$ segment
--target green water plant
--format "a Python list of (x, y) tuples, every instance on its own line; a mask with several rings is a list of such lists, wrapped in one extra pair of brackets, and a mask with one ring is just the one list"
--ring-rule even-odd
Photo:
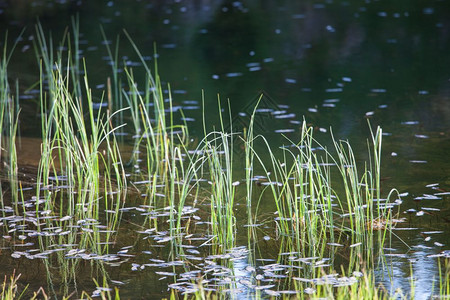
[[(9, 188), (12, 201), (15, 205), (16, 211), (19, 198), (18, 192), (19, 186), (17, 178), (18, 172), (17, 150), (18, 142), (19, 111), (20, 111), (18, 102), (19, 100), (18, 83), (16, 80), (15, 89), (10, 86), (8, 75), (8, 66), (12, 55), (22, 34), (15, 41), (9, 50), (7, 41), (8, 35), (6, 34), (4, 45), (0, 60), (0, 162), (2, 165), (2, 171), (7, 170), (6, 174), (0, 173), (0, 180), (2, 180), (5, 175), (9, 182), (10, 188)], [(0, 201), (4, 206), (3, 197), (2, 184), (0, 183)]]
[[(89, 195), (89, 199), (78, 196), (78, 204), (88, 207), (87, 211), (94, 213), (98, 207), (94, 206), (101, 190), (101, 178), (104, 178), (104, 183), (116, 182), (116, 189), (125, 189), (126, 185), (118, 144), (113, 134), (121, 126), (111, 127), (111, 120), (115, 114), (125, 110), (121, 109), (115, 112), (103, 111), (100, 107), (95, 113), (93, 97), (86, 74), (83, 78), (83, 82), (79, 81), (78, 70), (79, 66), (78, 59), (72, 60), (71, 44), (69, 39), (68, 46), (67, 58), (64, 66), (62, 52), (58, 52), (58, 59), (54, 62), (50, 61), (53, 57), (51, 41), (47, 44), (41, 27), (38, 27), (37, 33), (40, 50), (39, 60), (43, 62), (43, 66), (41, 74), (41, 82), (47, 79), (48, 83), (47, 87), (41, 85), (42, 155), (39, 172), (39, 183), (37, 187), (37, 192), (50, 185), (49, 177), (52, 172), (57, 183), (65, 182), (69, 197), (75, 193)], [(71, 216), (76, 205), (67, 205)], [(75, 50), (77, 43), (77, 35), (75, 35)], [(84, 64), (84, 74), (87, 68)], [(110, 184), (107, 188), (113, 188)], [(80, 95), (83, 89), (84, 94)]]
[[(254, 139), (247, 138), (246, 145), (252, 153), (253, 157), (247, 153), (247, 178), (251, 177), (250, 171), (256, 167), (248, 162), (255, 159), (265, 173), (262, 193), (266, 193), (273, 199), (276, 209), (275, 223), (277, 236), (281, 243), (280, 252), (302, 253), (303, 257), (332, 258), (339, 247), (349, 247), (353, 257), (364, 258), (364, 263), (373, 266), (376, 255), (372, 252), (376, 241), (378, 249), (382, 249), (385, 242), (389, 239), (392, 222), (392, 199), (396, 194), (394, 189), (384, 200), (380, 194), (380, 158), (382, 130), (378, 128), (371, 136), (369, 152), (370, 161), (362, 166), (358, 165), (349, 142), (333, 140), (333, 149), (328, 150), (313, 138), (313, 129), (304, 122), (301, 128), (298, 142), (288, 141), (291, 146), (282, 148), (282, 157), (276, 155), (266, 139), (260, 135)], [(268, 162), (261, 157), (260, 151), (251, 145), (259, 138), (265, 146), (269, 158)], [(352, 258), (348, 271), (358, 270), (360, 265)], [(247, 194), (251, 196), (252, 186), (247, 184)], [(307, 277), (315, 277), (314, 266)], [(375, 241), (374, 236), (379, 237)]]
[[(161, 233), (158, 243), (166, 246), (171, 262), (184, 256), (188, 248), (196, 253), (187, 237), (197, 234), (207, 239), (197, 247), (209, 256), (203, 263), (220, 266), (229, 271), (229, 281), (212, 294), (209, 290), (207, 280), (201, 277), (192, 279), (197, 288), (194, 295), (184, 296), (198, 299), (225, 298), (233, 294), (229, 291), (244, 284), (236, 280), (234, 254), (239, 240), (247, 244), (249, 269), (256, 266), (257, 243), (267, 241), (276, 264), (284, 266), (272, 272), (275, 277), (273, 289), (264, 292), (258, 287), (255, 298), (283, 295), (282, 291), (295, 291), (297, 298), (332, 297), (343, 300), (348, 293), (352, 299), (385, 299), (385, 295), (375, 284), (372, 273), (378, 253), (390, 239), (395, 191), (382, 195), (380, 186), (382, 129), (372, 130), (368, 145), (368, 161), (360, 163), (348, 141), (336, 139), (332, 134), (327, 148), (315, 139), (314, 129), (303, 122), (294, 138), (284, 140), (287, 146), (279, 147), (255, 132), (256, 107), (242, 132), (235, 131), (233, 120), (225, 121), (219, 104), (219, 128), (208, 129), (204, 119), (204, 132), (195, 143), (190, 143), (186, 124), (176, 122), (170, 84), (165, 89), (158, 74), (158, 63), (151, 68), (129, 35), (125, 33), (140, 62), (143, 75), (138, 78), (136, 70), (125, 65), (121, 72), (117, 43), (114, 53), (105, 42), (112, 65), (112, 80), (107, 79), (107, 89), (96, 99), (88, 77), (88, 63), (79, 56), (79, 28), (73, 20), (73, 35), (66, 34), (56, 52), (51, 39), (46, 37), (41, 26), (36, 29), (36, 52), (40, 69), (41, 156), (33, 199), (36, 233), (41, 253), (54, 245), (65, 245), (63, 250), (45, 261), (50, 286), (55, 282), (62, 282), (66, 286), (76, 281), (79, 259), (76, 255), (85, 251), (97, 258), (109, 255), (121, 222), (120, 208), (131, 203), (131, 194), (139, 204), (135, 211), (146, 211), (142, 223), (137, 225), (145, 233), (152, 232)], [(8, 148), (11, 166), (17, 165), (14, 147), (18, 129), (17, 105), (4, 101), (0, 111), (2, 129), (10, 138), (1, 145)], [(367, 275), (344, 286), (316, 284), (335, 269), (335, 257), (340, 249), (346, 249), (344, 274), (365, 271)], [(133, 151), (128, 165), (124, 160), (120, 143), (115, 133), (122, 130), (131, 133)], [(105, 278), (98, 295), (106, 298), (118, 298), (118, 292), (107, 289), (107, 269), (100, 263), (94, 263), (98, 276)], [(7, 58), (0, 66), (0, 91), (3, 99), (13, 99), (7, 80)], [(244, 216), (247, 237), (241, 238), (238, 216)], [(206, 230), (197, 228), (193, 210), (202, 216)], [(245, 281), (248, 286), (259, 284), (259, 277)], [(260, 214), (262, 202), (273, 211)], [(50, 290), (54, 294), (71, 294), (68, 289), (62, 291)], [(181, 268), (200, 267), (192, 263), (185, 263)], [(236, 151), (244, 152), (244, 156), (235, 155)], [(16, 169), (11, 167), (11, 179)]]
[(26, 288), (21, 292), (19, 294), (17, 283), (20, 277), (20, 274), (16, 276), (14, 272), (8, 279), (8, 277), (5, 273), (1, 288), (0, 299), (3, 300), (20, 299), (26, 290)]

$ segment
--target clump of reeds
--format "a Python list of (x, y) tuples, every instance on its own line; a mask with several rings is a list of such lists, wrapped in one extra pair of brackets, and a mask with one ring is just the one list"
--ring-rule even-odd
[[(7, 39), (7, 35), (6, 35), (3, 49), (0, 61), (0, 162), (2, 170), (7, 170), (6, 174), (0, 173), (0, 180), (5, 176), (7, 177), (9, 182), (12, 201), (16, 206), (19, 200), (18, 193), (19, 185), (17, 179), (18, 170), (17, 153), (18, 121), (20, 108), (18, 102), (19, 98), (18, 91), (18, 83), (16, 80), (15, 90), (10, 86), (8, 75), (8, 66), (15, 47), (16, 47), (18, 39), (17, 38), (11, 49), (8, 49)], [(0, 200), (2, 207), (4, 207), (2, 186), (0, 181)]]
[[(313, 129), (304, 122), (300, 130), (300, 140), (288, 149), (283, 147), (284, 155), (280, 158), (276, 157), (270, 145), (263, 137), (259, 137), (264, 143), (270, 158), (269, 164), (263, 160), (256, 149), (252, 148), (251, 152), (265, 171), (267, 181), (263, 183), (275, 203), (277, 212), (276, 227), (285, 251), (301, 252), (309, 256), (321, 256), (329, 244), (335, 244), (344, 241), (354, 247), (359, 246), (369, 252), (368, 259), (372, 256), (373, 239), (374, 231), (372, 224), (377, 220), (384, 220), (386, 225), (377, 232), (381, 249), (389, 233), (392, 215), (389, 204), (391, 192), (386, 199), (381, 199), (380, 190), (380, 172), (381, 128), (372, 134), (369, 148), (370, 161), (363, 166), (358, 166), (351, 147), (346, 141), (337, 141), (333, 140), (334, 152), (323, 147), (313, 138)], [(251, 195), (251, 185), (247, 185), (248, 194)], [(247, 161), (255, 159), (247, 153)], [(254, 166), (247, 164), (247, 169), (252, 170)], [(252, 139), (247, 139), (247, 145), (251, 145)], [(248, 171), (248, 177), (252, 174)]]
[[(114, 112), (101, 110), (94, 112), (94, 102), (85, 67), (84, 71), (85, 75), (81, 79), (80, 60), (77, 53), (78, 37), (75, 24), (75, 31), (73, 44), (67, 36), (67, 55), (63, 56), (62, 49), (57, 54), (58, 59), (54, 60), (52, 41), (47, 41), (41, 27), (37, 26), (37, 53), (39, 62), (41, 66), (41, 97), (40, 101), (42, 126), (42, 152), (38, 177), (38, 184), (36, 189), (38, 196), (44, 189), (44, 194), (48, 196), (45, 192), (52, 183), (49, 177), (51, 176), (56, 185), (65, 185), (66, 195), (72, 201), (65, 201), (66, 215), (80, 214), (80, 217), (98, 217), (98, 196), (104, 192), (113, 192), (111, 182), (115, 182), (114, 188), (118, 190), (126, 190), (126, 182), (118, 146), (114, 133), (120, 126), (113, 127), (111, 120), (121, 109)], [(49, 210), (53, 201), (48, 201)], [(73, 53), (71, 45), (76, 45)], [(47, 86), (42, 85), (47, 81)], [(76, 209), (83, 206), (82, 210)]]
[[(52, 244), (75, 244), (94, 253), (107, 253), (110, 239), (120, 223), (119, 208), (127, 198), (127, 188), (130, 184), (124, 173), (131, 170), (133, 177), (146, 183), (138, 194), (146, 194), (143, 200), (152, 211), (168, 207), (168, 220), (163, 224), (156, 218), (142, 225), (157, 229), (168, 226), (174, 252), (182, 253), (183, 237), (192, 231), (191, 220), (183, 217), (185, 205), (196, 205), (201, 200), (209, 222), (207, 233), (212, 237), (209, 244), (213, 254), (223, 254), (236, 245), (237, 223), (235, 211), (240, 180), (235, 182), (236, 173), (242, 175), (248, 231), (248, 246), (253, 248), (259, 236), (252, 225), (259, 222), (258, 208), (261, 201), (273, 201), (276, 216), (267, 222), (275, 231), (269, 234), (276, 241), (279, 252), (291, 252), (299, 255), (299, 260), (288, 262), (300, 265), (301, 259), (315, 257), (320, 260), (334, 255), (338, 247), (345, 246), (350, 249), (352, 257), (346, 273), (360, 269), (360, 258), (370, 267), (374, 261), (374, 243), (380, 250), (389, 237), (392, 215), (390, 204), (391, 192), (382, 200), (380, 183), (381, 161), (381, 128), (372, 133), (369, 141), (369, 162), (359, 166), (349, 142), (336, 140), (331, 135), (332, 147), (327, 149), (314, 140), (313, 129), (303, 122), (296, 141), (289, 141), (291, 148), (283, 147), (281, 153), (262, 136), (255, 135), (253, 126), (256, 110), (243, 133), (226, 131), (219, 106), (220, 128), (208, 131), (205, 124), (204, 135), (195, 148), (189, 144), (187, 125), (174, 122), (170, 85), (165, 99), (156, 61), (153, 72), (135, 45), (127, 35), (145, 71), (143, 91), (141, 91), (132, 68), (125, 67), (120, 75), (117, 48), (114, 54), (106, 43), (112, 64), (112, 81), (108, 78), (107, 90), (101, 97), (101, 102), (107, 102), (106, 108), (94, 109), (94, 97), (89, 84), (87, 65), (78, 55), (78, 25), (74, 20), (73, 27), (74, 35), (64, 35), (67, 52), (55, 51), (51, 39), (47, 39), (41, 26), (37, 26), (36, 51), (40, 68), (40, 101), (42, 146), (36, 186), (36, 199), (41, 200), (36, 206), (36, 216), (44, 209), (57, 217), (58, 226), (68, 234), (57, 236), (39, 236), (40, 246), (44, 249)], [(16, 166), (14, 147), (17, 130), (17, 106), (8, 101), (1, 101), (0, 114), (1, 133), (7, 131), (10, 139), (0, 145), (8, 144), (10, 166)], [(119, 130), (130, 130), (133, 135), (133, 152), (129, 167), (125, 166), (115, 132)], [(86, 228), (81, 235), (72, 225), (102, 218), (102, 209), (114, 212), (111, 216), (106, 215), (106, 225), (110, 233), (102, 236), (96, 227)], [(67, 283), (75, 279), (77, 262), (69, 263), (61, 253), (54, 262), (62, 272), (62, 282)], [(6, 53), (0, 65), (0, 93), (3, 99), (12, 99), (6, 72)], [(372, 277), (360, 283), (359, 288), (350, 291), (354, 297), (379, 297), (377, 292), (363, 294), (366, 287), (374, 288)], [(312, 264), (302, 269), (295, 276), (313, 278), (321, 275), (318, 268)], [(239, 136), (243, 141), (244, 162), (233, 155), (236, 147), (234, 139)], [(259, 189), (254, 187), (256, 170), (262, 170), (264, 179)], [(318, 290), (317, 295), (344, 294), (339, 290)], [(42, 223), (38, 222), (38, 230), (51, 226), (54, 221), (46, 219)], [(379, 219), (385, 226), (375, 231), (373, 225)], [(131, 129), (123, 122), (127, 117), (131, 122)], [(55, 267), (48, 261), (46, 266), (49, 270)], [(298, 284), (299, 296), (304, 287)], [(201, 292), (194, 297), (206, 297)]]

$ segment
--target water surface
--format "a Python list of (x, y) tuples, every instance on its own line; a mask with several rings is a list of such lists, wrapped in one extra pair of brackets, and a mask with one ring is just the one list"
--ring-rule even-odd
[[(36, 137), (39, 121), (33, 101), (37, 95), (34, 85), (39, 79), (33, 47), (36, 18), (57, 44), (73, 18), (79, 19), (80, 55), (86, 58), (89, 79), (99, 99), (107, 83), (104, 75), (111, 70), (104, 43), (114, 46), (120, 38), (119, 57), (123, 64), (135, 67), (136, 78), (142, 72), (139, 61), (123, 34), (125, 29), (151, 64), (154, 60), (154, 45), (157, 50), (160, 77), (170, 84), (175, 107), (183, 109), (184, 115), (176, 113), (177, 122), (186, 121), (192, 136), (202, 135), (202, 90), (208, 127), (217, 126), (218, 94), (223, 108), (229, 100), (232, 120), (248, 119), (259, 96), (263, 94), (261, 117), (258, 122), (257, 133), (265, 134), (276, 146), (286, 144), (280, 133), (292, 139), (298, 138), (299, 125), (304, 119), (315, 128), (317, 138), (327, 144), (331, 130), (337, 139), (348, 139), (361, 160), (365, 158), (369, 128), (366, 122), (384, 129), (382, 168), (384, 192), (394, 187), (404, 194), (399, 217), (407, 220), (401, 227), (416, 229), (394, 231), (399, 238), (394, 238), (386, 257), (392, 264), (392, 281), (387, 280), (387, 272), (380, 272), (379, 281), (408, 290), (411, 268), (416, 282), (416, 297), (429, 296), (429, 289), (438, 273), (435, 255), (449, 248), (449, 195), (450, 185), (448, 151), (450, 147), (450, 38), (450, 1), (364, 1), (245, 1), (186, 1), (165, 2), (145, 1), (36, 1), (0, 2), (1, 41), (8, 30), (10, 43), (25, 26), (25, 31), (12, 58), (9, 74), (12, 80), (19, 78), (23, 111), (20, 129), (23, 137)], [(181, 273), (180, 269), (145, 272), (148, 259), (141, 251), (151, 251), (150, 258), (171, 261), (167, 247), (146, 249), (145, 242), (136, 242), (121, 240), (113, 252), (132, 245), (133, 258), (120, 257), (121, 264), (106, 267), (110, 278), (121, 282), (120, 287), (125, 297), (146, 296), (150, 287), (155, 291), (154, 297), (165, 295), (171, 272)], [(28, 270), (42, 264), (23, 259), (14, 259), (9, 255), (1, 255), (2, 270)], [(234, 276), (247, 277), (246, 267), (260, 268), (246, 264), (249, 249), (237, 248)], [(275, 254), (270, 252), (271, 241), (262, 241), (262, 259), (273, 259)], [(22, 271), (24, 283), (34, 282), (38, 273)], [(123, 215), (133, 223), (139, 214), (132, 209)], [(36, 165), (37, 158), (30, 155), (23, 158), (27, 165)], [(92, 284), (82, 283), (77, 289), (93, 289)], [(3, 241), (2, 248), (18, 251)], [(104, 29), (108, 41), (103, 40), (100, 28)], [(136, 228), (124, 229), (136, 234)]]

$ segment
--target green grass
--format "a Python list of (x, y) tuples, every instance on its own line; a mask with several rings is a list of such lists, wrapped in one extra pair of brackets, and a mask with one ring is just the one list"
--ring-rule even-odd
[[(5, 175), (10, 183), (10, 187), (12, 202), (16, 204), (15, 208), (17, 211), (17, 204), (19, 200), (18, 193), (19, 185), (17, 179), (18, 171), (17, 152), (18, 136), (19, 112), (20, 110), (18, 102), (19, 98), (18, 89), (18, 81), (16, 81), (15, 90), (10, 84), (10, 79), (8, 76), (8, 64), (10, 63), (11, 57), (22, 33), (9, 50), (7, 41), (8, 35), (6, 34), (4, 45), (0, 61), (0, 162), (2, 165), (2, 172), (0, 172), (0, 179)], [(0, 198), (2, 204), (2, 208), (4, 207), (2, 187), (0, 183)], [(6, 170), (6, 174), (4, 174), (4, 170)]]
[[(17, 282), (20, 278), (20, 274), (17, 276), (14, 275), (16, 274), (12, 274), (8, 279), (7, 275), (4, 275), (4, 278), (1, 289), (1, 293), (0, 295), (2, 300), (16, 299), (20, 299), (22, 295), (18, 290)], [(23, 293), (26, 289), (26, 287), (23, 291)]]
[[(73, 20), (72, 36), (67, 32), (62, 42), (67, 51), (55, 50), (52, 39), (45, 36), (42, 26), (37, 25), (35, 50), (40, 70), (41, 155), (33, 194), (16, 194), (12, 201), (17, 215), (27, 213), (20, 210), (19, 201), (34, 197), (41, 201), (33, 207), (37, 221), (45, 213), (52, 217), (36, 223), (40, 251), (44, 251), (52, 245), (70, 245), (67, 250), (83, 250), (100, 255), (112, 253), (114, 247), (109, 245), (125, 237), (120, 232), (122, 222), (120, 208), (133, 201), (145, 205), (148, 215), (136, 227), (169, 233), (168, 254), (174, 260), (185, 253), (186, 236), (196, 234), (211, 237), (203, 244), (206, 255), (225, 256), (232, 249), (244, 243), (249, 251), (248, 264), (255, 266), (257, 254), (262, 252), (263, 237), (269, 239), (278, 263), (288, 265), (294, 270), (287, 278), (276, 283), (272, 293), (285, 289), (296, 290), (298, 298), (305, 299), (325, 297), (337, 299), (389, 299), (390, 295), (376, 284), (373, 273), (383, 247), (391, 241), (392, 220), (395, 213), (389, 203), (398, 195), (394, 190), (383, 196), (380, 185), (382, 136), (381, 127), (373, 130), (368, 140), (367, 162), (360, 163), (348, 141), (337, 140), (331, 135), (329, 149), (323, 146), (314, 138), (314, 130), (304, 122), (299, 130), (297, 140), (284, 139), (292, 147), (280, 147), (271, 143), (263, 136), (256, 134), (254, 128), (256, 109), (243, 132), (234, 132), (232, 121), (226, 121), (218, 106), (219, 128), (209, 128), (204, 119), (204, 132), (195, 143), (190, 142), (188, 127), (175, 121), (170, 85), (166, 96), (159, 74), (157, 61), (151, 68), (127, 33), (127, 37), (142, 65), (144, 76), (138, 80), (133, 69), (125, 66), (120, 72), (118, 41), (114, 51), (106, 43), (106, 50), (111, 60), (111, 74), (105, 78), (107, 89), (100, 95), (94, 95), (90, 87), (88, 62), (79, 57), (78, 22)], [(2, 98), (0, 112), (2, 159), (9, 167), (8, 180), (13, 191), (19, 190), (16, 177), (18, 164), (15, 147), (19, 129), (19, 106), (11, 99), (18, 99), (18, 93), (13, 97), (8, 81), (7, 66), (10, 58), (5, 47), (0, 67), (0, 94)], [(68, 289), (52, 288), (60, 281), (65, 287), (76, 282), (80, 260), (68, 260), (62, 251), (45, 262), (51, 294), (67, 296), (72, 292)], [(343, 247), (348, 248), (340, 277), (357, 272), (365, 272), (353, 285), (336, 287), (316, 283), (326, 274), (336, 273), (334, 259)], [(192, 282), (199, 287), (195, 295), (181, 296), (172, 291), (171, 298), (202, 299), (225, 298), (226, 290), (239, 284), (233, 281), (222, 287), (222, 293), (210, 293), (201, 278)], [(122, 140), (114, 134), (118, 132), (130, 132), (132, 153), (128, 161), (122, 155)], [(91, 264), (98, 278), (104, 278), (101, 286), (107, 288), (109, 279), (105, 264), (97, 261)], [(208, 221), (206, 229), (196, 228), (194, 216), (185, 211), (194, 207), (202, 218)], [(448, 270), (442, 270), (439, 293), (448, 295)], [(15, 279), (4, 284), (4, 292), (12, 299), (16, 296)], [(105, 289), (99, 295), (104, 299), (119, 299), (118, 291)], [(233, 269), (234, 263), (231, 259), (216, 258), (211, 261)], [(45, 229), (57, 226), (65, 235), (45, 235)], [(108, 229), (104, 234), (87, 220), (97, 220)], [(297, 260), (282, 259), (283, 252), (291, 252), (298, 256)], [(97, 98), (108, 104), (95, 110), (93, 100)], [(316, 263), (330, 259), (330, 266), (317, 267)], [(262, 201), (275, 209), (269, 212), (262, 210)], [(234, 154), (238, 146), (242, 148), (243, 158)], [(304, 264), (304, 260), (313, 257), (314, 263)], [(224, 124), (228, 122), (232, 124), (227, 132)], [(167, 210), (163, 217), (152, 217)], [(264, 295), (260, 292), (255, 294), (255, 300)], [(8, 200), (2, 198), (3, 208)], [(257, 279), (249, 278), (254, 285)]]
[[(284, 148), (284, 155), (279, 159), (263, 136), (255, 138), (261, 139), (266, 148), (264, 152), (269, 154), (270, 159), (269, 164), (258, 154), (261, 150), (253, 148), (254, 139), (248, 138), (245, 145), (248, 147), (246, 159), (247, 178), (251, 177), (256, 164), (250, 162), (256, 160), (265, 172), (267, 180), (263, 192), (273, 199), (277, 211), (276, 231), (281, 243), (280, 252), (300, 252), (309, 257), (330, 255), (329, 244), (344, 243), (348, 246), (355, 245), (356, 256), (363, 256), (367, 264), (373, 265), (374, 249), (374, 236), (378, 244), (377, 248), (382, 249), (384, 244), (390, 237), (390, 226), (393, 212), (387, 207), (395, 193), (390, 193), (386, 199), (380, 199), (379, 191), (381, 138), (381, 129), (377, 129), (369, 143), (371, 160), (369, 164), (361, 167), (357, 165), (352, 149), (346, 141), (334, 141), (334, 151), (325, 149), (316, 151), (322, 147), (313, 137), (313, 130), (303, 122), (299, 142), (289, 149)], [(374, 223), (378, 220), (382, 220), (387, 225), (374, 231)], [(253, 186), (247, 183), (247, 195), (252, 195)]]

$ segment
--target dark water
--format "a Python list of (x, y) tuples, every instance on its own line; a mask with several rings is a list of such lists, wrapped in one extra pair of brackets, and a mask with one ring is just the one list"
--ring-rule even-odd
[[(138, 61), (122, 32), (126, 29), (144, 55), (152, 57), (155, 43), (157, 48), (159, 70), (162, 80), (170, 83), (175, 105), (182, 105), (192, 134), (201, 134), (201, 94), (204, 90), (207, 124), (217, 124), (217, 93), (224, 104), (229, 99), (233, 119), (249, 113), (260, 94), (264, 93), (263, 102), (281, 105), (290, 117), (261, 121), (258, 132), (272, 137), (277, 129), (293, 139), (303, 118), (316, 128), (318, 139), (328, 140), (331, 126), (335, 137), (349, 140), (356, 152), (365, 151), (368, 134), (367, 118), (373, 126), (380, 126), (384, 129), (382, 172), (384, 189), (396, 188), (402, 193), (409, 193), (403, 199), (402, 212), (411, 208), (426, 212), (423, 216), (412, 214), (400, 214), (408, 220), (405, 226), (417, 229), (394, 232), (404, 241), (394, 239), (392, 247), (400, 257), (392, 256), (393, 286), (408, 288), (411, 267), (414, 272), (417, 299), (428, 294), (434, 278), (438, 275), (436, 259), (429, 256), (449, 248), (450, 196), (426, 197), (431, 194), (450, 191), (450, 58), (450, 1), (257, 1), (124, 1), (81, 1), (0, 1), (1, 42), (7, 30), (10, 41), (26, 26), (25, 31), (11, 62), (10, 77), (19, 78), (22, 85), (28, 88), (39, 79), (32, 42), (37, 17), (46, 31), (51, 32), (54, 41), (59, 41), (66, 27), (71, 27), (71, 17), (79, 18), (82, 56), (86, 57), (89, 78), (100, 92), (106, 83), (104, 73), (110, 71), (101, 33), (100, 25), (114, 46), (117, 35), (121, 37), (120, 56), (129, 66)], [(25, 96), (20, 100), (24, 108), (21, 129), (22, 136), (36, 136), (34, 129), (39, 120), (36, 116), (32, 97)], [(138, 293), (145, 293), (145, 286), (158, 281), (163, 291), (166, 284), (143, 275), (131, 275), (125, 280), (132, 290), (140, 286)], [(8, 264), (8, 259), (2, 258), (2, 265)]]

